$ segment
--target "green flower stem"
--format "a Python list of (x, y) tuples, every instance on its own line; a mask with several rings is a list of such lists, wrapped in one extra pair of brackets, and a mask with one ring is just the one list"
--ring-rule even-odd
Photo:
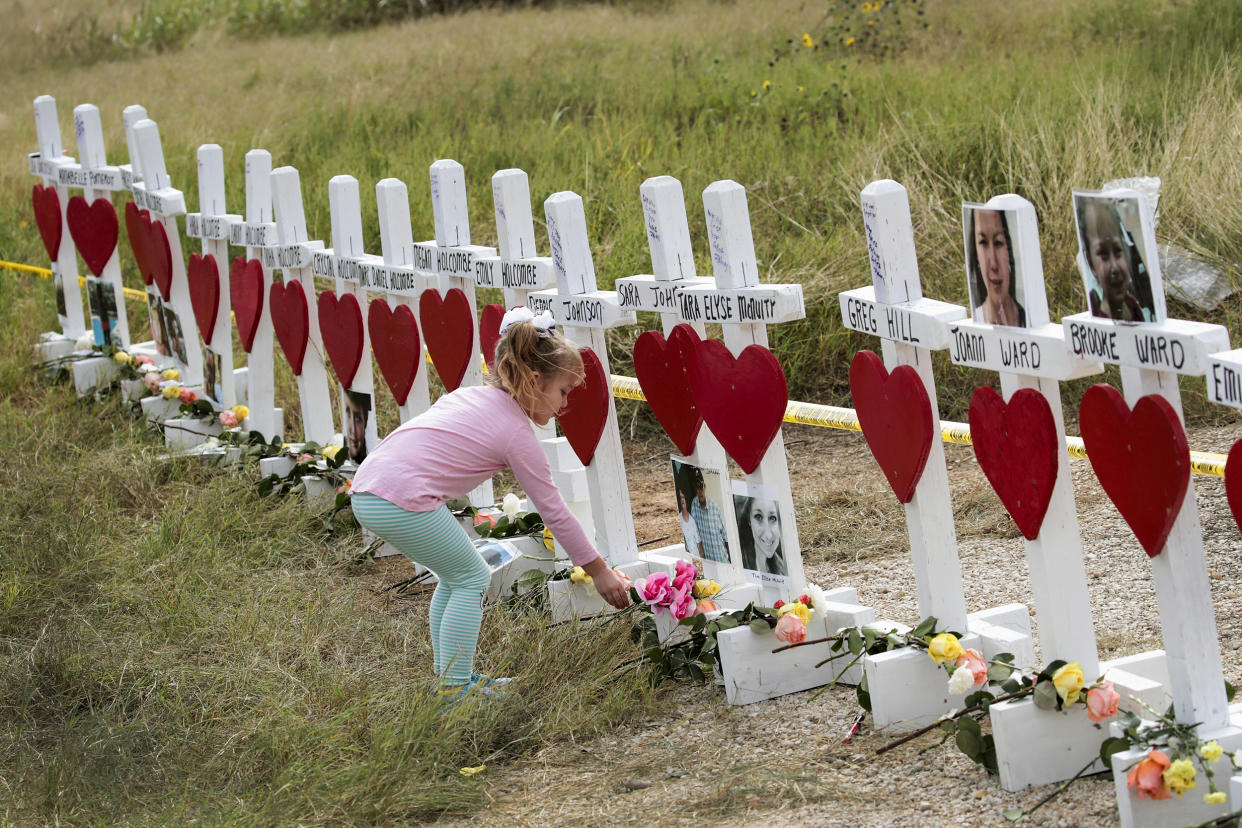
[[(951, 715), (939, 718), (933, 723), (906, 735), (877, 749), (875, 754), (879, 755), (908, 742), (939, 727), (942, 721), (954, 720), (971, 713), (982, 711), (986, 709), (985, 704), (977, 704), (957, 711)], [(987, 705), (1024, 697), (1032, 693), (1034, 685), (997, 697), (988, 701)]]
[(1052, 792), (1027, 809), (1022, 810), (1019, 814), (1013, 816), (1005, 815), (1012, 821), (1017, 821), (1030, 816), (1043, 806), (1062, 794), (1075, 782), (1080, 778), (1098, 761), (1098, 757), (1092, 757), (1075, 775), (1064, 782)]

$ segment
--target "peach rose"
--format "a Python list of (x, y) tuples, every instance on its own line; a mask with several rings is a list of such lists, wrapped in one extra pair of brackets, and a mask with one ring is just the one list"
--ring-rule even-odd
[(1165, 785), (1163, 773), (1171, 764), (1167, 755), (1160, 751), (1153, 748), (1149, 752), (1148, 756), (1139, 762), (1131, 771), (1127, 777), (1127, 786), (1136, 789), (1138, 798), (1143, 799), (1162, 800), (1172, 796)]
[(238, 424), (238, 420), (235, 414), (232, 411), (226, 410), (219, 413), (218, 418), (221, 425), (226, 428), (235, 428)]
[(709, 599), (702, 599), (697, 601), (696, 606), (696, 614), (700, 615), (712, 612), (719, 610), (717, 604), (713, 601)]
[(981, 686), (986, 682), (988, 669), (981, 653), (974, 649), (965, 649), (955, 662), (956, 668), (964, 668), (971, 673), (973, 680), (973, 686)]
[(1093, 722), (1100, 722), (1111, 717), (1117, 713), (1120, 696), (1110, 681), (1105, 681), (1087, 691), (1086, 704), (1088, 711), (1088, 718)]
[(191, 389), (187, 387), (182, 387), (178, 396), (181, 403), (186, 404), (190, 404), (198, 400), (196, 393)]
[(805, 640), (807, 632), (806, 626), (797, 615), (790, 613), (781, 616), (776, 625), (775, 632), (777, 639), (790, 644), (798, 644)]

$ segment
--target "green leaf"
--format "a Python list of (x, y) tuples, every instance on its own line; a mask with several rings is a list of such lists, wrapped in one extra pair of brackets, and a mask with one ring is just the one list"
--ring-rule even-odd
[(1026, 812), (1019, 808), (1009, 808), (1004, 811), (1005, 818), (1010, 821), (1016, 821), (1023, 818)]
[(864, 675), (863, 681), (856, 687), (856, 696), (860, 706), (869, 713), (872, 712), (871, 699), (866, 678)]
[(848, 634), (848, 644), (849, 650), (852, 655), (856, 655), (860, 654), (863, 648), (863, 640), (857, 628), (852, 628)]
[(939, 620), (933, 616), (929, 616), (921, 621), (917, 627), (907, 635), (911, 638), (919, 638), (924, 637), (933, 632)]
[(1129, 739), (1122, 737), (1109, 737), (1103, 741), (1100, 747), (1099, 756), (1105, 767), (1111, 769), (1111, 757), (1115, 754), (1129, 749), (1131, 745)]
[(701, 684), (706, 682), (706, 677), (703, 670), (699, 666), (699, 665), (692, 662), (688, 662), (686, 667), (690, 675)]
[(954, 733), (957, 729), (957, 724), (955, 720), (951, 719), (942, 719), (939, 724), (940, 729), (949, 734)]
[(1012, 677), (1001, 684), (1001, 689), (1007, 694), (1016, 693), (1022, 686), (1021, 682), (1017, 679)]
[(1052, 676), (1062, 667), (1067, 663), (1065, 660), (1058, 659), (1053, 661), (1044, 668), (1036, 679), (1037, 683), (1044, 680), (1051, 680)]
[(722, 630), (732, 629), (739, 626), (738, 620), (731, 613), (717, 617), (715, 621), (721, 631)]
[(983, 754), (979, 763), (991, 774), (998, 775), (999, 771), (998, 762), (994, 739), (992, 735), (988, 734), (983, 737)]
[(994, 663), (989, 666), (987, 673), (987, 677), (989, 681), (998, 682), (1003, 682), (1013, 673), (1015, 668), (1010, 664), (1002, 662), (1000, 663)]
[(1227, 680), (1225, 680), (1225, 689), (1227, 698), (1227, 702), (1231, 703), (1234, 699), (1236, 691), (1235, 686)]
[(749, 624), (750, 628), (756, 633), (765, 633), (770, 631), (770, 628), (766, 620), (762, 619), (754, 619)]
[(968, 715), (960, 717), (956, 720), (959, 731), (964, 730), (970, 731), (977, 736), (982, 736), (982, 731), (978, 722)]
[[(547, 581), (547, 575), (539, 569), (530, 569), (523, 573), (516, 579), (515, 584), (519, 591), (523, 591), (537, 587)], [(641, 628), (635, 627), (636, 631), (641, 632)]]
[(962, 753), (977, 763), (982, 763), (984, 748), (983, 739), (978, 732), (959, 726), (956, 734), (955, 741), (958, 748)]
[(1060, 700), (1055, 688), (1050, 680), (1044, 680), (1038, 682), (1033, 693), (1033, 700), (1035, 705), (1042, 710), (1055, 710)]

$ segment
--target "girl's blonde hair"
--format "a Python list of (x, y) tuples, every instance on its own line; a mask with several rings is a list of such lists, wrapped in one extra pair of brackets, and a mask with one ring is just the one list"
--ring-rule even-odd
[(533, 413), (543, 382), (548, 382), (565, 373), (573, 374), (580, 381), (584, 376), (583, 362), (577, 346), (571, 341), (557, 332), (540, 331), (530, 322), (519, 322), (508, 327), (496, 347), (493, 372), (486, 377), (486, 382), (509, 393), (529, 417)]

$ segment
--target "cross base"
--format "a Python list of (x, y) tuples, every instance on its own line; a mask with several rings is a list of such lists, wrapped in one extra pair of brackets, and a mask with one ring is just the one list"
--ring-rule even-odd
[(86, 397), (94, 393), (97, 388), (110, 384), (113, 378), (118, 374), (119, 366), (111, 357), (97, 356), (79, 360), (69, 364), (75, 391), (78, 397)]
[(33, 359), (37, 362), (41, 363), (62, 358), (72, 354), (76, 349), (76, 339), (57, 332), (46, 332), (40, 335), (39, 340), (33, 347)]
[[(876, 730), (894, 733), (909, 732), (931, 724), (947, 712), (960, 708), (962, 697), (949, 695), (947, 672), (933, 662), (922, 648), (908, 647), (868, 656), (862, 660), (871, 701), (873, 723)], [(959, 640), (963, 648), (981, 649), (983, 643), (977, 634), (968, 633)]]

